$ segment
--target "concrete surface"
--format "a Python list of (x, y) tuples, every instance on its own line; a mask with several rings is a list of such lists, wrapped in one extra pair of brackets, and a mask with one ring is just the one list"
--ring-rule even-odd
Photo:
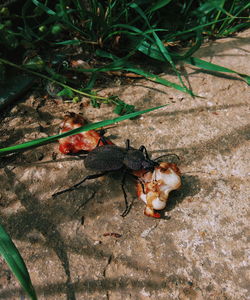
[[(144, 204), (136, 199), (133, 182), (127, 182), (127, 189), (134, 206), (125, 218), (120, 217), (124, 204), (119, 178), (115, 176), (88, 182), (75, 191), (52, 198), (53, 193), (67, 187), (80, 180), (89, 172), (84, 169), (82, 160), (58, 154), (58, 144), (50, 144), (19, 155), (11, 161), (1, 161), (0, 188), (1, 221), (11, 235), (26, 262), (40, 300), (86, 299), (133, 300), (142, 299), (187, 300), (250, 299), (249, 236), (249, 138), (250, 134), (249, 115), (250, 88), (239, 77), (219, 74), (215, 75), (184, 65), (182, 69), (194, 92), (204, 98), (192, 98), (176, 90), (141, 80), (129, 85), (103, 89), (102, 95), (115, 94), (125, 101), (141, 109), (163, 104), (170, 104), (165, 108), (143, 116), (135, 120), (125, 121), (107, 132), (117, 145), (124, 145), (125, 138), (130, 138), (134, 148), (144, 144), (154, 157), (170, 152), (178, 154), (181, 158), (179, 165), (182, 172), (182, 188), (171, 195), (168, 207), (169, 218), (160, 220), (149, 218), (143, 215)], [(77, 104), (64, 103), (60, 100), (41, 98), (35, 94), (25, 99), (3, 116), (0, 123), (1, 145), (6, 146), (57, 133), (59, 124), (66, 111), (80, 112), (92, 122), (114, 117), (111, 107), (104, 106), (99, 110)], [(205, 44), (196, 56), (243, 73), (250, 73), (250, 30), (233, 37)], [(0, 299), (20, 299), (21, 292), (19, 286), (3, 261), (0, 261)], [(112, 232), (121, 234), (120, 238), (103, 235)], [(178, 82), (174, 75), (163, 75), (167, 79)]]

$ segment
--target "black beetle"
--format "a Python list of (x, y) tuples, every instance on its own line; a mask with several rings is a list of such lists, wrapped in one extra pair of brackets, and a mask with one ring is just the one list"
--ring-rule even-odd
[[(71, 187), (56, 193), (51, 196), (55, 197), (65, 192), (73, 190), (81, 184), (87, 180), (94, 179), (105, 175), (111, 172), (119, 171), (123, 171), (122, 183), (121, 184), (124, 196), (126, 207), (122, 215), (123, 217), (126, 216), (129, 211), (130, 207), (128, 206), (127, 197), (124, 187), (126, 176), (128, 174), (136, 178), (138, 178), (132, 174), (132, 171), (144, 170), (149, 171), (153, 171), (155, 166), (160, 165), (155, 161), (150, 159), (146, 149), (143, 145), (139, 149), (135, 149), (130, 146), (129, 140), (126, 141), (126, 148), (119, 147), (115, 145), (107, 144), (104, 134), (106, 132), (101, 132), (101, 137), (95, 149), (87, 153), (87, 155), (84, 159), (84, 164), (86, 168), (95, 171), (102, 173), (87, 176), (82, 180), (76, 184)], [(104, 145), (103, 146), (99, 146), (100, 141), (103, 141)]]
[(99, 147), (97, 147), (93, 150), (89, 152), (84, 161), (84, 164), (87, 169), (91, 169), (97, 171), (115, 171), (120, 170), (124, 168), (128, 170), (136, 171), (144, 169), (149, 171), (153, 170), (158, 163), (150, 159), (147, 152), (145, 147), (143, 146), (140, 147), (139, 150), (131, 148), (129, 144), (129, 139), (126, 143), (126, 148), (122, 148), (115, 145), (106, 145)]
[[(112, 172), (118, 171), (122, 171), (123, 175), (121, 184), (124, 196), (126, 208), (125, 209), (121, 216), (126, 216), (130, 209), (130, 206), (128, 206), (127, 197), (124, 186), (126, 177), (126, 175), (130, 175), (138, 180), (138, 177), (131, 172), (142, 170), (149, 171), (153, 171), (155, 167), (160, 164), (155, 160), (150, 159), (146, 149), (143, 145), (138, 149), (135, 149), (130, 146), (130, 142), (128, 139), (126, 142), (126, 148), (119, 147), (112, 144), (108, 144), (104, 136), (105, 130), (100, 132), (101, 137), (95, 149), (89, 152), (84, 151), (88, 154), (84, 159), (84, 164), (86, 168), (94, 171), (101, 172), (101, 173), (86, 176), (85, 178), (76, 184), (71, 187), (56, 193), (52, 195), (53, 197), (61, 194), (65, 192), (73, 190), (87, 180), (94, 179), (105, 175)], [(103, 146), (99, 146), (100, 141), (102, 141), (104, 145)]]

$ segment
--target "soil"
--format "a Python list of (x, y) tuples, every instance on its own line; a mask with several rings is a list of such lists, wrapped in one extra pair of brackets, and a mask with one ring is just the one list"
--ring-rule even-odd
[[(115, 144), (122, 146), (128, 137), (135, 148), (144, 144), (153, 158), (166, 153), (175, 153), (180, 156), (179, 167), (182, 173), (182, 187), (170, 195), (167, 210), (168, 218), (162, 219), (149, 218), (143, 214), (144, 203), (137, 200), (133, 181), (127, 181), (126, 188), (130, 199), (133, 203), (130, 213), (124, 218), (120, 216), (124, 208), (124, 203), (119, 176), (111, 176), (87, 182), (76, 190), (53, 198), (52, 194), (70, 186), (89, 174), (79, 157), (61, 155), (58, 150), (58, 143), (49, 144), (1, 161), (0, 178), (0, 190), (1, 222), (12, 237), (27, 265), (31, 278), (40, 300), (83, 300), (106, 299), (113, 300), (142, 299), (194, 300), (209, 299), (250, 299), (249, 236), (249, 196), (250, 192), (249, 147), (250, 127), (249, 120), (249, 86), (238, 76), (206, 72), (184, 64), (181, 68), (188, 83), (199, 97), (193, 98), (184, 93), (143, 80), (138, 80), (130, 85), (118, 85), (104, 89), (99, 93), (103, 95), (115, 94), (127, 103), (135, 105), (139, 110), (168, 103), (166, 107), (133, 120), (124, 121), (108, 131), (108, 135)], [(91, 122), (115, 117), (111, 106), (103, 106), (99, 110), (86, 105), (86, 99), (77, 104), (67, 103), (60, 99), (43, 98), (35, 90), (28, 97), (23, 97), (2, 116), (0, 123), (1, 147), (7, 146), (58, 133), (60, 123), (67, 111), (80, 113)], [(250, 65), (250, 31), (246, 30), (235, 37), (218, 40), (205, 44), (195, 56), (249, 75)], [(24, 299), (22, 290), (5, 263), (0, 260), (0, 299)], [(167, 79), (179, 83), (174, 75), (162, 75)], [(113, 232), (120, 235), (106, 235)]]

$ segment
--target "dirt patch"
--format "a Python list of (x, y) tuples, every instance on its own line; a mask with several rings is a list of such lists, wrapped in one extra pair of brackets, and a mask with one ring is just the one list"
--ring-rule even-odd
[[(178, 154), (181, 158), (179, 166), (182, 172), (183, 185), (181, 189), (172, 193), (168, 207), (169, 219), (160, 220), (149, 218), (143, 215), (144, 204), (136, 200), (132, 182), (127, 183), (130, 200), (134, 199), (134, 204), (129, 214), (124, 219), (119, 215), (125, 207), (119, 179), (111, 176), (84, 184), (75, 191), (52, 198), (52, 194), (77, 182), (90, 173), (84, 169), (82, 159), (64, 156), (58, 153), (58, 143), (50, 144), (18, 155), (7, 161), (1, 159), (0, 188), (1, 221), (14, 240), (27, 265), (39, 299), (110, 299), (247, 299), (249, 292), (249, 267), (247, 239), (249, 235), (249, 136), (250, 132), (249, 115), (249, 86), (238, 77), (208, 73), (183, 65), (187, 80), (196, 94), (205, 98), (192, 98), (178, 91), (145, 81), (139, 81), (132, 85), (103, 89), (102, 95), (116, 94), (127, 103), (134, 104), (138, 108), (146, 108), (169, 103), (167, 107), (134, 120), (126, 121), (109, 130), (108, 134), (117, 145), (123, 146), (128, 137), (134, 147), (145, 145), (153, 157), (169, 152)], [(81, 113), (92, 122), (114, 117), (111, 107), (102, 106), (100, 110), (78, 104), (66, 103), (60, 100), (46, 99), (33, 95), (21, 101), (2, 117), (0, 125), (1, 145), (6, 146), (57, 133), (59, 124), (67, 111)], [(249, 29), (234, 38), (223, 39), (203, 46), (196, 56), (243, 73), (249, 73), (249, 33)], [(0, 299), (19, 299), (21, 292), (17, 283), (5, 264), (1, 260)], [(120, 237), (103, 235), (110, 232), (119, 233)], [(177, 82), (175, 76), (163, 76)]]

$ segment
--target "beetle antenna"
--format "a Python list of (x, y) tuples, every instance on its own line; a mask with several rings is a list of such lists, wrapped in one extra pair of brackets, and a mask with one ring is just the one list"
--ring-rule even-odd
[(180, 158), (177, 154), (173, 153), (168, 153), (170, 154), (166, 154), (158, 157), (153, 160), (156, 161), (161, 158), (164, 157), (171, 156), (175, 156), (179, 161), (180, 159)]
[(141, 147), (140, 145), (139, 151), (140, 151), (145, 154), (146, 159), (150, 160), (150, 158), (147, 151), (145, 146), (143, 144)]

